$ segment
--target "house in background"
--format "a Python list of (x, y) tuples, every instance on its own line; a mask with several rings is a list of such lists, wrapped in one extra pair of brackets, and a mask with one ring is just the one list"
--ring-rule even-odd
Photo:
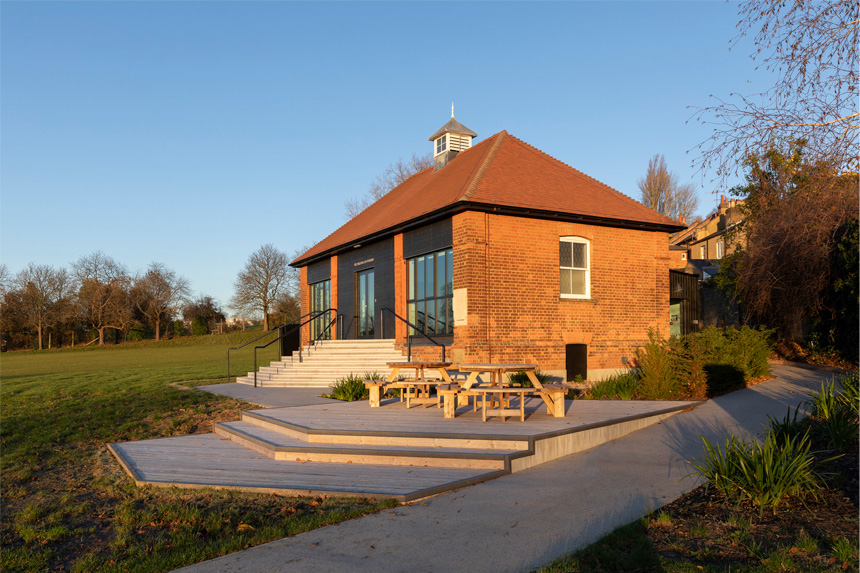
[[(652, 328), (664, 337), (669, 335), (669, 234), (684, 229), (680, 224), (559, 161), (503, 131), (475, 145), (476, 134), (452, 118), (431, 137), (435, 166), (417, 173), (291, 263), (301, 269), (301, 313), (330, 309), (342, 317), (338, 328), (326, 330), (327, 320), (307, 325), (302, 334), (303, 345), (318, 337), (390, 338), (401, 348), (412, 339), (425, 342), (418, 331), (445, 345), (447, 358), (455, 362), (537, 363), (543, 371), (571, 380), (576, 373), (595, 379), (628, 366)], [(431, 345), (412, 347), (413, 356), (440, 359), (440, 349)]]
[[(702, 260), (717, 261), (725, 256), (733, 253), (742, 237), (738, 236), (734, 237), (732, 242), (727, 242), (726, 235), (744, 219), (740, 207), (744, 201), (733, 199), (727, 201), (723, 194), (721, 200), (716, 212), (705, 219), (697, 222), (671, 237), (669, 248), (685, 252), (684, 261)], [(686, 263), (674, 268), (684, 267)]]

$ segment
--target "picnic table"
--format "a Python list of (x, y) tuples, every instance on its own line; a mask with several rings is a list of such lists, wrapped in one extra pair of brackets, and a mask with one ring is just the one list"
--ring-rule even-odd
[[(452, 381), (446, 370), (452, 363), (448, 362), (411, 361), (412, 362), (390, 362), (386, 365), (391, 368), (391, 372), (386, 380), (371, 380), (364, 382), (370, 393), (370, 407), (379, 407), (382, 396), (388, 388), (397, 388), (405, 390), (401, 395), (401, 402), (405, 399), (407, 409), (411, 408), (413, 403), (429, 405), (434, 404), (442, 406), (438, 394), (435, 398), (431, 396), (431, 387), (441, 384), (450, 384)], [(399, 380), (400, 371), (405, 369), (414, 371), (414, 377)], [(440, 378), (426, 378), (427, 371), (434, 371), (439, 374)]]
[[(455, 395), (459, 406), (468, 405), (470, 396), (476, 397), (475, 407), (477, 410), (477, 397), (481, 397), (484, 411), (483, 418), (485, 422), (488, 416), (501, 416), (503, 420), (505, 416), (516, 414), (510, 408), (510, 396), (518, 393), (520, 400), (520, 417), (524, 421), (524, 400), (527, 394), (538, 394), (547, 406), (547, 412), (556, 417), (564, 417), (565, 413), (564, 397), (566, 390), (562, 385), (550, 384), (541, 384), (535, 373), (537, 368), (537, 364), (493, 363), (468, 363), (458, 365), (457, 369), (461, 372), (470, 374), (467, 379), (457, 390), (450, 386), (440, 392), (445, 401), (445, 417), (454, 417), (455, 408), (453, 404)], [(532, 384), (533, 388), (513, 388), (504, 384), (504, 373), (524, 372)], [(489, 384), (477, 385), (480, 373), (490, 373)], [(487, 409), (488, 399), (491, 407)]]
[[(389, 383), (387, 388), (400, 388), (404, 390), (407, 409), (411, 408), (413, 403), (420, 404), (441, 406), (440, 396), (431, 397), (431, 387), (440, 384), (450, 384), (452, 381), (446, 369), (451, 366), (451, 362), (425, 361), (405, 361), (403, 362), (390, 362), (386, 364), (392, 370), (387, 380)], [(414, 378), (407, 378), (403, 380), (398, 380), (399, 372), (404, 369), (414, 371)], [(439, 375), (438, 379), (429, 379), (425, 376), (428, 371), (435, 372)]]

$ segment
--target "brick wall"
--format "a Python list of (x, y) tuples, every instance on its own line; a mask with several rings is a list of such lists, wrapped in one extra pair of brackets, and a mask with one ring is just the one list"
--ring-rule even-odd
[[(538, 363), (543, 370), (563, 370), (565, 366), (565, 343), (585, 343), (589, 344), (589, 369), (623, 368), (622, 355), (632, 360), (635, 349), (646, 341), (649, 327), (668, 337), (669, 269), (668, 234), (575, 224), (471, 212), (454, 216), (454, 289), (466, 288), (468, 292), (468, 325), (455, 328), (453, 355), (455, 361), (523, 362)], [(577, 236), (589, 239), (591, 252), (591, 298), (586, 300), (560, 298), (558, 238), (562, 236)]]

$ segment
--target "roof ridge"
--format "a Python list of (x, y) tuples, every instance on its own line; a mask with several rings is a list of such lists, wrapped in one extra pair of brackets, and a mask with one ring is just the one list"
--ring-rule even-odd
[(535, 153), (546, 160), (560, 164), (569, 169), (578, 177), (593, 182), (610, 191), (618, 195), (624, 199), (640, 207), (651, 210), (669, 220), (667, 216), (653, 209), (618, 190), (590, 176), (570, 165), (560, 160), (516, 137), (512, 135), (510, 137), (516, 142)]
[(495, 157), (505, 137), (509, 135), (505, 129), (491, 137), (496, 139), (490, 147), (486, 154), (485, 158), (476, 166), (475, 174), (464, 185), (465, 191), (454, 201), (467, 201), (471, 199), (474, 194), (484, 175)]

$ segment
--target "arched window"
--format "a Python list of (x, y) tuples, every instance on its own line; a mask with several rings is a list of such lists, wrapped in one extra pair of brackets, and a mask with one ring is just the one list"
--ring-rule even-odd
[(590, 298), (590, 244), (588, 240), (580, 237), (559, 237), (560, 294), (562, 298), (586, 299)]

